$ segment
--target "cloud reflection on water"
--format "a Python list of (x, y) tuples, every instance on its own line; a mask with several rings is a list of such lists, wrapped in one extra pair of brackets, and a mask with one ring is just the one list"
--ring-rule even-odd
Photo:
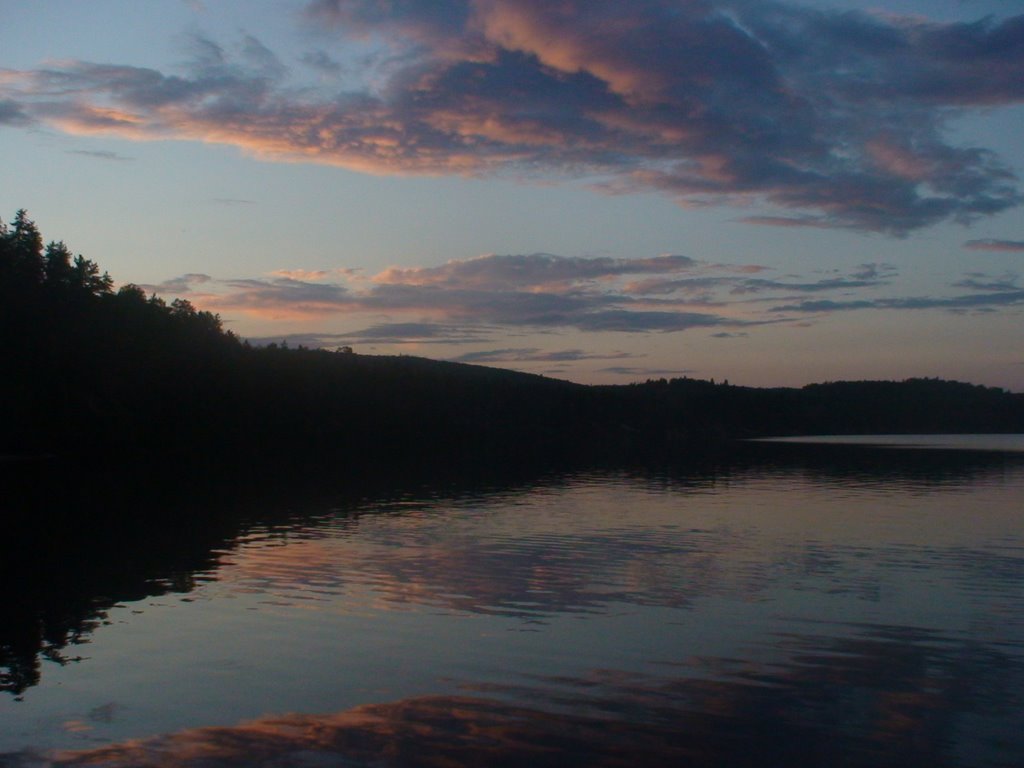
[[(861, 466), (848, 455), (833, 466), (817, 447), (812, 461), (667, 472), (591, 472), (481, 488), (394, 490), (238, 525), (229, 537), (218, 529), (185, 558), (166, 543), (166, 558), (122, 579), (139, 592), (171, 590), (172, 565), (187, 565), (179, 585), (192, 601), (170, 624), (203, 640), (188, 660), (132, 657), (166, 687), (196, 698), (194, 710), (174, 723), (132, 721), (152, 691), (74, 703), (76, 722), (110, 701), (124, 721), (109, 728), (89, 720), (88, 738), (113, 742), (106, 746), (50, 755), (0, 754), (0, 766), (91, 765), (122, 766), (355, 765), (722, 765), (987, 766), (1024, 752), (1021, 724), (1024, 652), (1024, 552), (1019, 534), (1020, 465), (991, 456), (947, 461), (931, 452), (920, 465), (885, 451)], [(226, 710), (203, 684), (225, 659), (240, 666), (226, 675), (245, 703)], [(96, 651), (121, 629), (95, 629), (109, 605), (96, 598), (80, 626)], [(11, 690), (39, 685), (18, 719), (48, 697), (72, 691), (56, 671)], [(180, 642), (180, 638), (144, 634), (142, 621), (133, 627), (152, 649)], [(284, 684), (271, 692), (252, 683), (264, 676)], [(11, 658), (38, 662), (33, 644)], [(247, 645), (240, 633), (248, 627), (260, 640)], [(164, 609), (140, 604), (150, 620)]]
[[(114, 604), (167, 593), (244, 593), (269, 596), (278, 611), (299, 607), (322, 611), (436, 611), (546, 621), (558, 615), (600, 613), (617, 604), (687, 609), (711, 599), (763, 600), (782, 591), (876, 601), (917, 583), (929, 595), (922, 566), (944, 573), (939, 587), (991, 609), (995, 634), (1023, 622), (1024, 557), (1005, 531), (1014, 530), (1016, 511), (982, 499), (984, 514), (963, 515), (966, 489), (997, 486), (1020, 471), (1017, 464), (994, 455), (863, 451), (851, 454), (834, 447), (771, 446), (751, 466), (697, 466), (670, 473), (644, 471), (537, 477), (484, 487), (421, 488), (367, 496), (357, 503), (332, 495), (307, 504), (289, 484), (287, 501), (263, 494), (260, 525), (232, 522), (233, 507), (254, 503), (232, 490), (233, 502), (208, 505), (209, 533), (164, 531), (163, 521), (176, 518), (175, 501), (129, 493), (108, 505), (124, 505), (126, 518), (136, 520), (139, 504), (148, 508), (161, 533), (155, 538), (144, 525), (84, 531), (69, 525), (65, 543), (55, 540), (52, 525), (8, 541), (0, 571), (13, 596), (0, 623), (0, 690), (17, 695), (40, 683), (41, 658), (63, 664), (78, 657), (74, 645), (87, 641)], [(74, 510), (97, 499), (33, 500), (40, 521), (53, 509)], [(909, 515), (889, 502), (894, 492), (925, 499), (924, 512)], [(637, 515), (637, 505), (659, 497), (660, 516)], [(46, 478), (32, 481), (33, 493), (57, 487)], [(858, 511), (841, 509), (841, 500), (860, 498)], [(129, 564), (117, 555), (125, 550), (135, 553)], [(728, 507), (715, 507), (715, 499), (729, 498)]]
[[(600, 669), (584, 676), (538, 677), (521, 685), (467, 684), (459, 695), (417, 697), (361, 706), (327, 715), (294, 714), (272, 715), (234, 726), (196, 728), (160, 736), (44, 756), (27, 754), (0, 756), (0, 766), (208, 767), (347, 765), (402, 766), (502, 765), (671, 766), (929, 766), (1012, 764), (1015, 757), (1024, 757), (1024, 743), (1020, 723), (1022, 669), (1020, 661), (996, 649), (927, 631), (888, 626), (846, 626), (841, 635), (795, 634), (774, 638), (788, 655), (783, 663), (767, 664), (723, 658), (688, 659), (674, 666), (671, 674), (653, 677), (633, 672)], [(986, 728), (972, 731), (971, 725), (978, 716), (986, 717)]]
[[(926, 483), (919, 477), (875, 476), (871, 482), (852, 473), (841, 482), (821, 483), (817, 475), (796, 472), (779, 485), (779, 475), (722, 478), (718, 488), (729, 485), (727, 498), (709, 480), (660, 481), (619, 476), (575, 478), (527, 493), (444, 501), (420, 506), (378, 504), (339, 513), (312, 528), (249, 540), (220, 574), (221, 589), (268, 595), (279, 604), (334, 611), (439, 611), (547, 621), (570, 614), (605, 614), (619, 606), (691, 609), (714, 600), (757, 602), (793, 593), (878, 602), (885, 591), (888, 602), (919, 589), (951, 596), (971, 591), (984, 595), (981, 604), (1000, 595), (1024, 612), (1024, 603), (1013, 587), (1024, 581), (1024, 557), (1012, 541), (1002, 548), (986, 540), (1004, 530), (1011, 512), (993, 504), (984, 516), (964, 517), (962, 478), (938, 473)], [(915, 502), (891, 496), (894, 482)]]

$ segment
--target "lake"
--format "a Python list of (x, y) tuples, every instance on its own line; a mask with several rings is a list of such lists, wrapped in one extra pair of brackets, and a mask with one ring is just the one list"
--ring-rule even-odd
[[(35, 521), (9, 529), (2, 571), (7, 602), (0, 631), (0, 766), (97, 765), (119, 766), (382, 765), (1017, 766), (1024, 760), (1024, 435), (869, 439), (863, 446), (822, 443), (747, 444), (733, 456), (671, 467), (583, 468), (359, 485), (318, 474), (277, 478), (269, 491), (254, 477), (227, 489), (196, 480), (104, 482), (57, 497), (43, 493), (51, 484), (32, 478), (6, 511)], [(14, 481), (52, 467), (5, 468)], [(78, 523), (88, 502), (90, 524)]]

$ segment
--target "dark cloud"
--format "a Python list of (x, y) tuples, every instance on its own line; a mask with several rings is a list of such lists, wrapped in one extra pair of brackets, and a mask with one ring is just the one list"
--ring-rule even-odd
[(1002, 307), (1024, 305), (1024, 290), (1017, 289), (947, 297), (909, 297), (866, 300), (834, 301), (830, 300), (810, 301), (773, 307), (772, 312), (796, 312), (815, 313), (867, 309), (911, 310), (934, 309), (957, 311), (964, 310), (986, 311)]
[[(615, 0), (444, 0), (434, 3), (320, 0), (306, 5), (307, 17), (338, 34), (382, 41), (389, 50), (389, 66), (352, 73), (366, 82), (360, 89), (328, 94), (287, 87), (285, 66), (261, 42), (247, 36), (233, 52), (199, 36), (193, 42), (194, 63), (186, 77), (133, 67), (72, 62), (5, 76), (5, 121), (41, 119), (72, 132), (106, 133), (137, 138), (188, 138), (232, 144), (266, 157), (298, 158), (378, 173), (491, 174), (604, 177), (604, 189), (620, 192), (657, 190), (689, 204), (761, 201), (777, 210), (746, 220), (788, 226), (846, 227), (899, 234), (943, 220), (965, 222), (1018, 205), (1022, 199), (1012, 172), (986, 148), (951, 144), (944, 128), (957, 114), (1024, 101), (1024, 16), (960, 23), (817, 9), (782, 2), (641, 0), (624, 4)], [(337, 72), (327, 53), (306, 55), (303, 62), (324, 72)]]
[(637, 377), (644, 376), (648, 377), (659, 376), (684, 376), (696, 372), (691, 369), (662, 369), (638, 367), (618, 366), (600, 368), (598, 372)]
[(115, 152), (109, 151), (77, 150), (68, 150), (68, 154), (72, 154), (104, 160), (119, 162), (133, 162), (135, 158), (125, 156)]
[(710, 303), (714, 301), (714, 290), (725, 290), (732, 295), (756, 294), (770, 292), (825, 292), (877, 287), (888, 284), (895, 275), (896, 269), (887, 265), (863, 264), (848, 277), (835, 277), (806, 282), (787, 281), (733, 276), (719, 276), (673, 279), (654, 278), (632, 282), (624, 286), (624, 291), (631, 294), (652, 296), (657, 295), (682, 294)]
[(892, 278), (896, 276), (898, 271), (894, 265), (882, 263), (863, 263), (850, 275), (855, 279), (862, 280), (883, 280)]
[(200, 34), (194, 34), (189, 37), (188, 46), (193, 57), (193, 68), (197, 71), (211, 71), (223, 66), (227, 61), (227, 55), (223, 47), (216, 42)]
[(376, 286), (360, 297), (360, 304), (365, 309), (383, 312), (398, 311), (418, 311), (426, 313), (438, 313), (457, 318), (471, 318), (479, 322), (507, 325), (570, 326), (573, 319), (609, 302), (609, 298), (584, 294), (454, 289), (430, 286), (385, 284)]
[(848, 310), (875, 308), (890, 308), (887, 304), (874, 301), (864, 300), (839, 301), (829, 300), (816, 300), (814, 301), (805, 301), (795, 304), (782, 305), (773, 307), (769, 311), (776, 312), (796, 312), (819, 313)]
[(828, 220), (822, 217), (810, 216), (793, 217), (789, 216), (775, 216), (762, 215), (758, 216), (746, 216), (736, 219), (742, 223), (789, 228), (830, 228)]
[(583, 314), (572, 324), (581, 330), (599, 332), (614, 331), (618, 332), (679, 331), (702, 327), (746, 325), (750, 324), (709, 314), (689, 312), (653, 311), (618, 309), (609, 309)]
[(241, 49), (241, 55), (253, 71), (257, 72), (266, 77), (277, 80), (287, 74), (288, 70), (272, 51), (256, 38), (247, 34), (243, 39)]
[(0, 125), (21, 126), (26, 126), (34, 122), (33, 120), (21, 105), (13, 100), (0, 98)]
[(450, 288), (489, 289), (501, 290), (519, 288), (531, 288), (639, 274), (669, 274), (693, 270), (699, 263), (690, 257), (670, 254), (649, 258), (630, 259), (602, 257), (565, 257), (542, 253), (523, 255), (487, 255), (465, 260), (452, 260), (438, 267), (392, 268), (375, 277), (376, 282), (424, 286), (440, 286)]
[(624, 352), (602, 353), (587, 352), (580, 349), (571, 349), (551, 351), (544, 351), (535, 347), (528, 348), (509, 348), (469, 352), (450, 359), (457, 362), (473, 363), (552, 362), (572, 362), (584, 360), (611, 360), (633, 358), (637, 355)]
[(405, 322), (403, 323), (386, 323), (368, 327), (361, 330), (352, 332), (347, 336), (358, 336), (368, 339), (388, 339), (401, 338), (418, 340), (444, 338), (449, 337), (454, 333), (463, 334), (466, 330), (455, 326), (430, 323), (419, 323)]
[(343, 66), (323, 50), (317, 50), (308, 52), (302, 55), (299, 60), (305, 65), (315, 70), (321, 74), (332, 77), (340, 76), (344, 70)]
[(412, 2), (401, 0), (397, 3), (365, 2), (347, 2), (343, 0), (310, 0), (305, 6), (305, 16), (318, 25), (327, 25), (345, 29), (360, 35), (367, 35), (374, 32), (390, 33), (431, 45), (455, 41), (466, 28), (471, 18), (471, 10), (466, 0), (433, 0), (428, 3)]
[(423, 322), (394, 322), (379, 324), (336, 336), (337, 339), (352, 344), (461, 344), (480, 343), (489, 340), (491, 333), (489, 329), (458, 325)]
[(259, 337), (247, 337), (247, 341), (256, 346), (285, 342), (291, 345), (315, 348), (332, 348), (340, 346), (362, 345), (443, 344), (449, 345), (482, 343), (489, 340), (490, 333), (485, 329), (430, 323), (411, 323), (386, 323), (355, 331), (342, 333), (315, 332)]
[(544, 328), (570, 328), (590, 332), (615, 331), (621, 332), (678, 331), (699, 327), (722, 325), (729, 326), (746, 325), (747, 321), (725, 318), (713, 314), (682, 311), (676, 309), (648, 310), (629, 297), (619, 294), (577, 290), (532, 292), (511, 290), (479, 290), (449, 289), (431, 286), (385, 284), (377, 286), (357, 299), (361, 309), (385, 312), (416, 311), (428, 314), (442, 314), (448, 318), (498, 326)]
[(509, 362), (517, 362), (528, 358), (529, 356), (540, 352), (539, 348), (509, 348), (470, 352), (451, 358), (453, 362), (476, 363)]
[[(771, 50), (775, 64), (787, 71), (799, 71), (801, 82), (832, 85), (844, 99), (870, 107), (899, 98), (917, 104), (1001, 104), (1024, 98), (1024, 61), (1020, 54), (1024, 33), (1024, 15), (998, 21), (987, 17), (974, 22), (936, 23), (920, 17), (902, 17), (858, 12), (816, 11), (782, 2), (740, 2), (718, 4), (742, 7), (738, 15), (747, 30)], [(813, 62), (818, 68), (802, 66)]]
[(970, 273), (964, 279), (953, 284), (955, 287), (966, 288), (979, 291), (1012, 292), (1020, 289), (1017, 275), (1011, 273), (996, 278), (980, 273)]
[(975, 239), (966, 241), (963, 245), (965, 249), (1004, 252), (1020, 252), (1024, 253), (1024, 241), (1014, 240), (988, 239)]
[(850, 278), (831, 278), (802, 283), (760, 279), (749, 279), (737, 282), (731, 293), (755, 293), (767, 291), (777, 291), (781, 290), (803, 292), (820, 292), (882, 286), (889, 281), (873, 278), (864, 279)]
[(710, 276), (679, 279), (656, 277), (630, 282), (623, 286), (623, 291), (628, 294), (639, 296), (661, 296), (679, 294), (686, 296), (692, 301), (710, 303), (713, 299), (713, 292), (718, 289), (731, 287), (746, 281), (730, 276)]
[(139, 287), (151, 292), (177, 295), (190, 293), (197, 286), (209, 283), (214, 280), (211, 276), (200, 273), (189, 273), (165, 281), (159, 284), (151, 285), (142, 285)]

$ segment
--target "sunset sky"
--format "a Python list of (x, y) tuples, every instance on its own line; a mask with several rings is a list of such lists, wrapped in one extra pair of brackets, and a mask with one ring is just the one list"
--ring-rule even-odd
[(124, 282), (219, 313), (228, 328), (248, 339), (490, 364), (585, 382), (616, 383), (684, 375), (762, 386), (842, 379), (937, 376), (1024, 390), (1024, 0), (451, 0), (0, 0), (0, 218), (26, 207), (47, 239), (62, 240)]

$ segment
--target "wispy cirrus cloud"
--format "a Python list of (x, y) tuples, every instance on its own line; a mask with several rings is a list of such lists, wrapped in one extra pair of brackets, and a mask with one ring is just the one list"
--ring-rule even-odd
[[(761, 224), (850, 228), (900, 234), (943, 220), (968, 221), (1018, 205), (1022, 198), (1012, 171), (985, 147), (953, 145), (944, 130), (951, 116), (1024, 101), (1024, 16), (956, 23), (869, 13), (819, 10), (784, 2), (642, 0), (628, 4), (609, 0), (449, 0), (429, 4), (344, 0), (319, 0), (306, 4), (307, 17), (345, 42), (373, 40), (390, 52), (386, 68), (365, 62), (347, 76), (353, 85), (342, 92), (295, 82), (295, 73), (259, 40), (248, 35), (230, 52), (213, 41), (197, 39), (193, 66), (180, 74), (124, 65), (66, 61), (22, 71), (4, 71), (0, 80), (0, 123), (23, 125), (35, 120), (74, 134), (110, 135), (142, 140), (187, 139), (235, 145), (261, 157), (333, 164), (370, 173), (487, 175), (497, 173), (549, 178), (598, 177), (600, 188), (613, 192), (658, 191), (686, 204), (760, 203), (770, 210), (746, 219)], [(306, 56), (302, 63), (324, 75), (342, 71), (329, 51)]]

